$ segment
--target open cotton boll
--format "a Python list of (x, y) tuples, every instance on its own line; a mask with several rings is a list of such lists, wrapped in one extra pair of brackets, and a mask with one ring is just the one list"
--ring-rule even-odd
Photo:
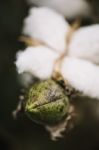
[(89, 16), (91, 13), (91, 5), (86, 1), (88, 0), (28, 0), (26, 1), (30, 4), (35, 4), (39, 6), (46, 6), (52, 8), (56, 10), (66, 17), (68, 18), (72, 18), (80, 16)]
[(69, 24), (65, 21), (64, 17), (60, 15), (60, 14), (53, 10), (49, 8), (42, 7), (38, 8), (35, 7), (31, 8), (29, 12), (29, 16), (24, 20), (23, 33), (24, 34), (30, 36), (31, 38), (39, 40), (44, 42), (54, 49), (60, 52), (63, 52), (66, 48), (66, 37), (69, 31)]
[(99, 64), (99, 26), (97, 23), (96, 25), (92, 25), (87, 27), (82, 27), (80, 28), (76, 31), (74, 33), (72, 37), (71, 42), (69, 46), (69, 48), (68, 55), (70, 56), (86, 59), (91, 61), (92, 62)]
[(68, 57), (64, 59), (61, 72), (62, 72), (63, 77), (72, 85), (75, 89), (80, 91), (83, 92), (84, 95), (94, 98), (99, 98), (99, 66), (95, 65), (92, 63), (88, 61), (75, 58)]
[(58, 54), (54, 52), (50, 49), (46, 47), (42, 46), (37, 46), (39, 47), (29, 47), (25, 49), (27, 50), (22, 51), (17, 53), (17, 59), (15, 63), (19, 74), (26, 72), (32, 74), (32, 75), (37, 77), (41, 79), (45, 79), (50, 77), (52, 75), (53, 69), (54, 64), (56, 59), (58, 58)]

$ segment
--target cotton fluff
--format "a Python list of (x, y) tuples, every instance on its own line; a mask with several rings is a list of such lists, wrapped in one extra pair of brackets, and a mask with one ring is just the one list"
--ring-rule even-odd
[(68, 55), (74, 57), (82, 58), (88, 60), (92, 61), (91, 62), (99, 64), (99, 26), (97, 23), (96, 25), (92, 25), (87, 27), (82, 27), (80, 28), (76, 31), (74, 33), (71, 39), (71, 44), (70, 42), (69, 48)]
[(24, 20), (23, 33), (24, 34), (30, 36), (30, 37), (44, 42), (54, 49), (57, 51), (61, 52), (60, 53), (64, 51), (66, 47), (66, 37), (68, 33), (69, 29), (70, 28), (68, 23), (65, 21), (64, 17), (55, 11), (49, 8), (42, 7), (38, 8), (35, 7), (31, 8), (29, 12), (29, 16)]
[(52, 8), (56, 10), (66, 17), (67, 18), (72, 18), (80, 16), (87, 16), (91, 15), (91, 7), (89, 3), (88, 4), (87, 0), (28, 0), (26, 1), (30, 4), (35, 4), (39, 6), (46, 6)]
[(95, 65), (92, 63), (88, 61), (75, 58), (69, 57), (68, 57), (64, 59), (61, 72), (64, 78), (65, 79), (76, 89), (82, 92), (83, 92), (83, 94), (93, 98), (99, 98), (99, 66)]
[(19, 51), (17, 54), (17, 58), (15, 63), (19, 74), (21, 74), (25, 72), (32, 74), (32, 75), (37, 77), (41, 79), (45, 79), (51, 77), (53, 70), (54, 64), (59, 55), (51, 50), (51, 49), (48, 48), (43, 46), (39, 46), (37, 47), (31, 47), (25, 48), (27, 49), (23, 51)]

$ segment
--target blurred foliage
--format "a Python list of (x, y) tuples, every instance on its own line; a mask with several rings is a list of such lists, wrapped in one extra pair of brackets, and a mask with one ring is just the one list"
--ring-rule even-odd
[(23, 0), (0, 0), (0, 81), (0, 136), (0, 149), (3, 150), (55, 150), (55, 149), (59, 150), (63, 150), (67, 149), (72, 150), (72, 149), (81, 150), (98, 150), (99, 148), (99, 105), (98, 101), (94, 100), (90, 100), (83, 98), (81, 98), (75, 99), (75, 104), (77, 108), (82, 114), (82, 118), (80, 122), (76, 125), (74, 129), (70, 131), (65, 134), (64, 138), (56, 142), (52, 142), (50, 139), (48, 134), (43, 127), (34, 123), (25, 116), (26, 115), (21, 116), (16, 120), (13, 119), (12, 115), (12, 111), (15, 109), (19, 99), (18, 100), (18, 96), (20, 93), (20, 86), (18, 82), (16, 69), (14, 64), (15, 58), (15, 54), (18, 49), (22, 49), (23, 45), (18, 41), (18, 38), (21, 33), (22, 23), (25, 16), (27, 15), (28, 11), (28, 6), (27, 6), (25, 1)]

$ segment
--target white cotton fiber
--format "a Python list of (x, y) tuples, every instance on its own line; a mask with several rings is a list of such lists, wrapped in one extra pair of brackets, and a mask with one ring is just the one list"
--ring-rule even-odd
[(76, 89), (82, 92), (86, 95), (93, 98), (99, 98), (99, 66), (92, 64), (92, 63), (85, 60), (83, 60), (75, 58), (68, 57), (64, 59), (61, 72), (62, 72), (63, 77)]
[(87, 27), (82, 27), (77, 30), (78, 31), (75, 31), (72, 37), (71, 42), (69, 46), (69, 50), (68, 52), (69, 56), (81, 58), (91, 61), (91, 62), (99, 64), (99, 26), (97, 23), (96, 25), (92, 25)]
[(26, 1), (30, 4), (36, 4), (38, 6), (46, 6), (52, 8), (56, 10), (66, 17), (69, 18), (71, 18), (81, 16), (89, 16), (91, 13), (91, 7), (89, 3), (88, 4), (87, 0), (28, 0)]
[(17, 59), (15, 63), (19, 74), (26, 72), (32, 74), (32, 75), (37, 77), (41, 79), (45, 79), (51, 77), (53, 71), (53, 67), (56, 59), (58, 58), (58, 54), (54, 52), (50, 49), (43, 46), (39, 46), (37, 47), (28, 47), (26, 50), (18, 52), (17, 55)]
[(49, 8), (42, 7), (38, 8), (35, 7), (30, 9), (28, 17), (24, 20), (23, 33), (24, 34), (30, 36), (30, 37), (44, 42), (54, 49), (60, 52), (63, 52), (66, 48), (66, 37), (70, 28), (68, 23), (65, 21), (64, 17), (60, 15), (60, 14), (53, 10)]

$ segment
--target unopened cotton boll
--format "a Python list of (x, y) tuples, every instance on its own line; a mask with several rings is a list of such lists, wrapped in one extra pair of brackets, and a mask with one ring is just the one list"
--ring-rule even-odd
[(68, 55), (74, 57), (82, 58), (88, 60), (92, 61), (91, 62), (99, 64), (99, 26), (97, 23), (96, 25), (92, 25), (87, 27), (82, 27), (80, 28), (76, 31), (74, 33), (71, 39), (71, 44), (70, 42), (69, 48)]
[(70, 28), (68, 23), (65, 21), (64, 17), (60, 15), (60, 14), (53, 10), (49, 8), (42, 7), (38, 8), (35, 7), (30, 9), (28, 17), (24, 20), (23, 33), (25, 35), (27, 35), (34, 39), (39, 40), (45, 43), (50, 47), (51, 47), (59, 52), (63, 52), (65, 50), (66, 46), (66, 37), (68, 34)]
[(56, 10), (66, 17), (67, 18), (72, 18), (80, 16), (85, 16), (83, 17), (91, 15), (91, 5), (86, 1), (88, 0), (28, 0), (26, 1), (30, 4), (36, 4), (38, 6), (46, 6), (52, 8)]
[(37, 77), (41, 79), (45, 79), (51, 77), (53, 70), (54, 64), (57, 58), (58, 58), (58, 54), (53, 51), (50, 49), (46, 47), (42, 46), (39, 46), (35, 47), (30, 47), (26, 48), (26, 50), (18, 52), (17, 55), (17, 59), (15, 63), (19, 74), (21, 74), (25, 72), (32, 74), (32, 75)]
[(61, 72), (64, 78), (65, 79), (70, 83), (72, 87), (73, 87), (77, 90), (83, 92), (84, 95), (94, 98), (99, 98), (99, 66), (96, 65), (88, 61), (75, 58), (68, 57), (64, 59)]

